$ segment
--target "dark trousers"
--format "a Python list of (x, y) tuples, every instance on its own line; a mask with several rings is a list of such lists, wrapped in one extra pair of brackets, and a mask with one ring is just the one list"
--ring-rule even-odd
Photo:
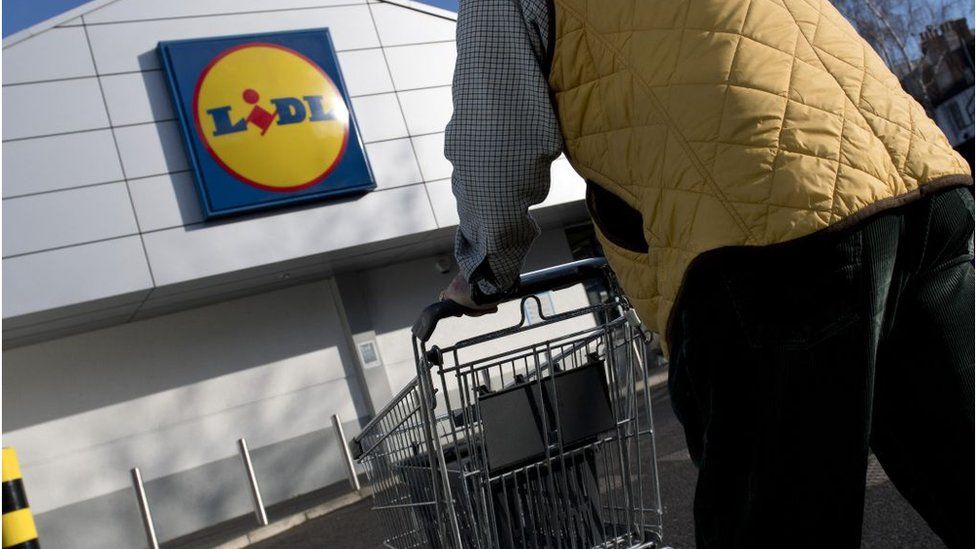
[(699, 549), (775, 547), (858, 547), (860, 543), (868, 452), (871, 448), (895, 486), (951, 549), (974, 547), (974, 268), (970, 242), (973, 232), (973, 196), (969, 187), (941, 191), (869, 218), (843, 230), (818, 234), (786, 245), (712, 252), (690, 270), (673, 324), (669, 385), (674, 409), (684, 426), (690, 453), (699, 470), (695, 501), (696, 538)]

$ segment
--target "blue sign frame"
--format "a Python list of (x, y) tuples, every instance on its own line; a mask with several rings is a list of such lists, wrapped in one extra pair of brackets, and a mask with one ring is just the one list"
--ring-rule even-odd
[[(183, 143), (191, 165), (203, 212), (207, 220), (227, 216), (343, 196), (366, 193), (377, 188), (367, 157), (328, 28), (313, 29), (159, 42), (158, 49), (168, 87), (180, 124)], [(345, 149), (335, 166), (324, 179), (308, 186), (286, 192), (264, 189), (246, 183), (223, 167), (210, 153), (197, 131), (193, 102), (198, 81), (211, 62), (227, 50), (253, 42), (280, 46), (297, 52), (316, 65), (331, 79), (349, 110), (349, 133)]]

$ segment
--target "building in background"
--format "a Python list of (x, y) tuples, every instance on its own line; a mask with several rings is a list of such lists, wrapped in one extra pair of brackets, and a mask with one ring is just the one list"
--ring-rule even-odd
[(927, 28), (921, 36), (920, 47), (922, 55), (913, 72), (904, 77), (902, 81), (908, 91), (918, 98), (924, 98), (923, 102), (954, 148), (973, 165), (974, 129), (974, 70), (973, 58), (974, 36), (966, 19), (957, 19)]
[(929, 29), (922, 37), (921, 46), (925, 61), (925, 82), (929, 84), (929, 94), (932, 99), (935, 120), (946, 134), (953, 146), (973, 165), (974, 131), (974, 63), (973, 59), (974, 35), (965, 18), (943, 23), (939, 28)]
[[(450, 183), (451, 167), (443, 155), (444, 128), (451, 114), (451, 84), (455, 55), (455, 14), (406, 0), (116, 0), (94, 0), (65, 15), (4, 38), (3, 60), (3, 418), (4, 444), (16, 446), (44, 548), (139, 547), (144, 539), (128, 469), (140, 466), (161, 540), (171, 540), (251, 511), (248, 489), (234, 441), (246, 436), (266, 503), (273, 504), (344, 482), (344, 473), (329, 417), (338, 412), (350, 437), (415, 373), (408, 326), (454, 275), (443, 268), (458, 220)], [(160, 41), (301, 29), (328, 27), (377, 188), (362, 194), (205, 222), (156, 47)], [(527, 260), (529, 269), (565, 262), (593, 248), (583, 201), (584, 186), (563, 158), (554, 165), (551, 196), (533, 211), (545, 230)], [(587, 292), (581, 286), (546, 297), (556, 311), (588, 303)], [(518, 304), (508, 304), (500, 314), (479, 320), (477, 330), (503, 326), (519, 318)], [(474, 332), (473, 325), (454, 318), (442, 325), (445, 339)]]

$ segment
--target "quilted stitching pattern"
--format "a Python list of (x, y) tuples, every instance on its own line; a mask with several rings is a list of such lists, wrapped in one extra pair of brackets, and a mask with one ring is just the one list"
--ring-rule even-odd
[(921, 107), (901, 88), (897, 78), (827, 0), (556, 0), (556, 46), (550, 80), (570, 158), (579, 173), (612, 191), (644, 214), (646, 236), (652, 250), (642, 255), (620, 250), (599, 235), (622, 282), (649, 327), (662, 332), (687, 266), (701, 252), (729, 245), (767, 245), (803, 236), (834, 224), (879, 201), (900, 196), (942, 177), (969, 173), (969, 169)]

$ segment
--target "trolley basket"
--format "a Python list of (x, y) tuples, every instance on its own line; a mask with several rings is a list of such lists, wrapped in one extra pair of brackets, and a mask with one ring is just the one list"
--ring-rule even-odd
[[(364, 469), (372, 489), (374, 509), (385, 532), (386, 548), (508, 549), (513, 548), (657, 548), (662, 540), (662, 511), (659, 492), (646, 349), (650, 339), (603, 259), (589, 259), (523, 275), (512, 300), (520, 300), (523, 316), (517, 325), (459, 341), (443, 348), (427, 344), (439, 320), (465, 312), (458, 304), (446, 300), (427, 307), (412, 329), (417, 375), (350, 443), (353, 454)], [(590, 305), (567, 312), (544, 314), (539, 294), (584, 282), (602, 297)]]

